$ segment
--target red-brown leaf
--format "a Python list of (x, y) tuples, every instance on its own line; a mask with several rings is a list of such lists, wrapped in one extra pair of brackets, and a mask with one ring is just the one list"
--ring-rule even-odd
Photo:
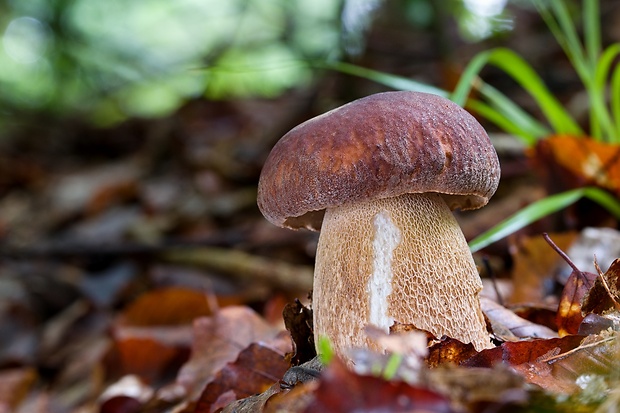
[(579, 271), (574, 270), (569, 277), (563, 289), (556, 317), (556, 321), (558, 328), (558, 334), (561, 337), (571, 334), (577, 334), (581, 323), (583, 321), (582, 308), (582, 302), (585, 296), (592, 287), (598, 275), (592, 273)]
[(214, 380), (206, 386), (199, 399), (194, 413), (209, 413), (224, 407), (231, 402), (258, 393), (262, 393), (281, 378), (289, 367), (289, 363), (284, 359), (284, 354), (276, 349), (260, 344), (254, 343), (240, 353), (236, 361), (225, 366), (222, 370), (218, 372)]
[(314, 399), (306, 409), (304, 413), (332, 413), (367, 412), (453, 412), (449, 400), (443, 396), (430, 390), (412, 386), (403, 382), (389, 382), (376, 377), (356, 375), (346, 368), (342, 362), (336, 360), (324, 371)]

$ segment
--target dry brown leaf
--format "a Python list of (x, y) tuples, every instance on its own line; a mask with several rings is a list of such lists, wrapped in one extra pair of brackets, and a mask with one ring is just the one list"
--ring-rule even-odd
[[(546, 287), (549, 281), (553, 279), (553, 271), (561, 260), (558, 255), (553, 253), (547, 242), (542, 236), (535, 236), (521, 239), (516, 249), (512, 251), (512, 256), (514, 263), (512, 272), (513, 286), (513, 295), (507, 300), (511, 303), (523, 304), (521, 303), (533, 303), (535, 304), (544, 302), (545, 297), (550, 293)], [(551, 237), (554, 241), (562, 250), (566, 250), (576, 238), (577, 234), (570, 231), (569, 233), (551, 234)]]
[(284, 359), (284, 353), (277, 349), (253, 342), (247, 349), (241, 352), (235, 362), (227, 364), (205, 388), (196, 404), (195, 413), (209, 413), (225, 406), (236, 400), (263, 392), (280, 380), (289, 367), (289, 363)]
[(591, 273), (573, 270), (567, 281), (562, 292), (557, 312), (556, 321), (558, 328), (558, 333), (560, 337), (570, 334), (578, 334), (579, 327), (584, 318), (582, 314), (582, 302), (584, 297), (592, 287), (597, 276)]
[(179, 327), (118, 327), (113, 333), (115, 343), (113, 355), (117, 357), (111, 359), (109, 364), (111, 369), (122, 375), (134, 374), (149, 383), (157, 382), (165, 378), (166, 374), (176, 370), (187, 360), (192, 340), (191, 333), (191, 327), (187, 326)]
[(583, 305), (581, 309), (584, 314), (594, 313), (595, 314), (603, 314), (612, 309), (620, 310), (620, 259), (616, 259), (612, 263), (607, 271), (603, 274), (597, 264), (596, 267), (599, 273), (599, 277), (595, 281), (593, 286), (586, 295), (583, 300)]
[(183, 386), (188, 393), (190, 400), (196, 400), (204, 388), (226, 364), (235, 360), (240, 352), (251, 344), (260, 341), (268, 341), (277, 336), (280, 331), (267, 323), (256, 313), (248, 307), (231, 306), (223, 308), (213, 316), (200, 318), (194, 321), (194, 336), (190, 358), (180, 370), (177, 377), (177, 382)]
[[(506, 406), (527, 401), (528, 397), (524, 384), (524, 379), (510, 369), (501, 364), (490, 369), (486, 368), (458, 367), (451, 364), (447, 364), (435, 369), (431, 370), (427, 376), (430, 389), (447, 396), (452, 400), (453, 404), (457, 406), (463, 411), (475, 412), (486, 411), (511, 411)], [(491, 403), (496, 409), (490, 408)]]
[(377, 377), (357, 375), (349, 370), (340, 360), (336, 359), (324, 370), (314, 398), (305, 409), (304, 413), (332, 413), (355, 412), (440, 412), (444, 413), (453, 412), (450, 402), (446, 397), (428, 389), (412, 386), (403, 382), (390, 382)]
[[(571, 349), (551, 348), (545, 353), (531, 360), (513, 367), (525, 377), (527, 381), (538, 385), (547, 391), (570, 395), (581, 389), (591, 377), (600, 376), (608, 379), (619, 369), (618, 355), (620, 348), (617, 332), (607, 330), (598, 335), (592, 335), (587, 337), (577, 346)], [(567, 336), (566, 338), (580, 336)]]
[(562, 338), (541, 339), (527, 340), (515, 342), (507, 342), (495, 348), (483, 350), (462, 363), (460, 365), (471, 367), (492, 367), (498, 364), (504, 363), (510, 366), (520, 365), (526, 363), (531, 363), (551, 352), (563, 353), (571, 350), (579, 346), (584, 338), (583, 336), (566, 336)]
[(471, 343), (465, 344), (455, 339), (450, 338), (446, 338), (434, 344), (429, 348), (427, 357), (426, 358), (426, 363), (429, 367), (434, 368), (441, 366), (439, 365), (453, 364), (457, 365), (464, 361), (469, 359), (478, 353)]
[(580, 187), (590, 185), (595, 185), (609, 190), (615, 194), (620, 196), (620, 146), (616, 144), (611, 144), (587, 138), (561, 135), (547, 137), (539, 142), (536, 149), (537, 155), (547, 162), (551, 162), (560, 169), (560, 173), (569, 187)]
[(290, 332), (293, 343), (293, 351), (289, 356), (292, 366), (299, 365), (310, 360), (316, 356), (316, 352), (314, 343), (313, 328), (312, 310), (302, 304), (299, 300), (295, 300), (295, 302), (287, 304), (284, 308), (282, 315), (286, 329)]
[(545, 326), (533, 323), (518, 316), (510, 310), (491, 300), (481, 297), (481, 307), (484, 313), (490, 321), (492, 326), (493, 332), (495, 336), (505, 341), (515, 341), (521, 338), (550, 338), (557, 337), (557, 333)]
[(124, 309), (122, 316), (123, 324), (137, 326), (152, 326), (189, 324), (198, 317), (210, 315), (214, 307), (239, 304), (240, 300), (233, 297), (217, 297), (215, 303), (210, 303), (206, 293), (186, 288), (176, 287), (169, 287), (145, 292)]
[(0, 411), (5, 412), (15, 411), (17, 407), (31, 390), (37, 379), (38, 375), (35, 369), (31, 367), (25, 367), (21, 368), (17, 368), (0, 371)]
[(308, 406), (314, 398), (314, 393), (319, 384), (318, 381), (309, 381), (311, 382), (301, 383), (289, 390), (284, 390), (278, 389), (268, 396), (264, 405), (264, 413), (297, 413), (305, 411)]

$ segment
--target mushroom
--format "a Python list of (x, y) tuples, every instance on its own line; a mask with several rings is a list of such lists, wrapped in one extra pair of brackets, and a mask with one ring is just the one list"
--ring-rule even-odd
[(439, 338), (445, 335), (473, 345), (477, 350), (492, 347), (478, 298), (482, 284), (467, 243), (451, 209), (474, 209), (484, 206), (497, 188), (501, 171), (497, 155), (483, 127), (466, 111), (447, 99), (431, 94), (412, 92), (385, 92), (359, 99), (300, 124), (279, 140), (268, 157), (261, 173), (258, 189), (258, 206), (265, 217), (275, 225), (293, 229), (304, 228), (320, 230), (314, 275), (313, 310), (315, 340), (322, 336), (328, 337), (336, 353), (345, 357), (349, 348), (364, 347), (382, 351), (364, 334), (364, 326), (371, 324), (387, 332), (395, 322), (410, 324)]

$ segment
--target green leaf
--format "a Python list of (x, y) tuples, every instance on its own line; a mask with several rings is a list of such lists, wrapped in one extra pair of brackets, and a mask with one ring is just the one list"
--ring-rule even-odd
[(620, 202), (616, 198), (600, 188), (592, 187), (587, 187), (567, 191), (562, 193), (552, 195), (531, 204), (522, 209), (479, 236), (469, 242), (470, 251), (475, 252), (495, 242), (508, 236), (542, 218), (557, 212), (571, 205), (583, 197), (589, 198), (605, 208), (615, 217), (620, 220)]

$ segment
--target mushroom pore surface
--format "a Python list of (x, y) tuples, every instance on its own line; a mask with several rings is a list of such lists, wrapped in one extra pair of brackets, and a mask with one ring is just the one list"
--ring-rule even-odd
[(315, 339), (327, 335), (337, 353), (344, 354), (352, 347), (367, 347), (382, 350), (367, 339), (363, 329), (365, 325), (373, 324), (387, 332), (394, 322), (409, 324), (432, 333), (437, 339), (445, 335), (473, 345), (478, 351), (491, 346), (478, 296), (482, 286), (477, 270), (463, 234), (450, 209), (438, 193), (406, 194), (396, 197), (373, 200), (327, 209), (323, 222), (317, 250), (313, 299)]

